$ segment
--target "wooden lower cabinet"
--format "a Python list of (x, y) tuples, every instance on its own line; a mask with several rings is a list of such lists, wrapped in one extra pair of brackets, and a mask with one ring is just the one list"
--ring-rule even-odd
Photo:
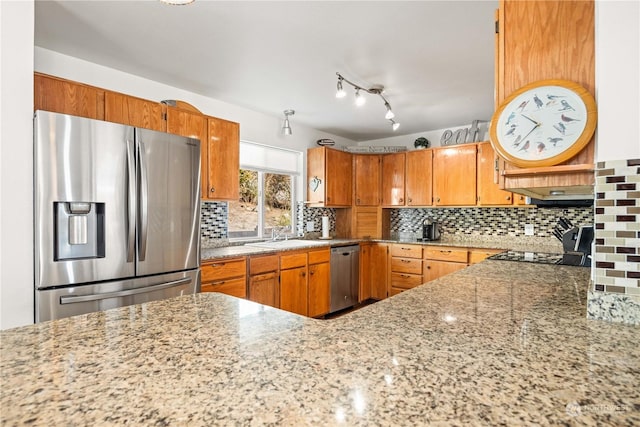
[(424, 282), (422, 274), (422, 258), (423, 248), (419, 245), (393, 244), (390, 246), (389, 267), (389, 294), (394, 295), (408, 289), (418, 286)]
[(424, 248), (423, 273), (423, 278), (425, 282), (431, 281), (459, 270), (466, 268), (468, 265), (468, 248), (446, 247), (440, 247), (434, 246)]
[(280, 291), (279, 286), (279, 257), (276, 253), (272, 255), (258, 256), (250, 256), (249, 262), (248, 299), (255, 302), (278, 308)]
[(201, 275), (202, 279), (201, 288), (201, 292), (218, 292), (223, 293), (241, 298), (247, 298), (246, 273), (246, 257), (240, 258), (226, 259), (216, 259), (208, 261), (202, 264), (201, 269)]
[(316, 317), (324, 315), (328, 313), (330, 308), (330, 265), (328, 261), (316, 264), (312, 264), (308, 266), (308, 317)]
[(284, 252), (280, 254), (280, 309), (311, 317), (317, 317), (328, 313), (330, 308), (330, 248), (326, 248), (313, 250)]
[(360, 273), (359, 302), (369, 299), (381, 300), (387, 298), (387, 270), (388, 244), (380, 243), (360, 243)]
[(307, 305), (308, 298), (307, 275), (307, 265), (300, 267), (281, 269), (280, 274), (280, 308), (284, 310), (302, 315), (307, 316), (308, 312)]
[(501, 249), (469, 249), (469, 264), (471, 265), (482, 261), (491, 256), (505, 251)]
[(424, 282), (428, 282), (462, 269), (466, 268), (468, 266), (466, 263), (450, 262), (446, 261), (424, 260), (424, 269), (423, 274)]

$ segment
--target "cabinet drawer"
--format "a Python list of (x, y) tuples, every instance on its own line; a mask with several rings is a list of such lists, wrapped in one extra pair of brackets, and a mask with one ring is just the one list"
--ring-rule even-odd
[(422, 274), (422, 259), (411, 259), (407, 258), (391, 257), (391, 271), (394, 272), (406, 273), (417, 274)]
[(408, 258), (422, 258), (422, 247), (415, 245), (405, 245), (395, 244), (391, 246), (391, 256), (403, 257)]
[(420, 275), (399, 273), (393, 272), (391, 274), (391, 287), (407, 289), (415, 287), (423, 283), (422, 276)]
[(393, 296), (398, 294), (406, 290), (406, 289), (397, 288), (391, 287), (393, 288), (390, 288), (389, 296)]
[(311, 264), (315, 264), (325, 262), (329, 262), (330, 260), (330, 252), (329, 248), (326, 248), (326, 249), (310, 251), (308, 253), (308, 263)]
[(279, 266), (278, 259), (278, 255), (267, 255), (269, 256), (251, 257), (249, 261), (250, 265), (249, 270), (251, 275), (259, 274), (261, 273), (277, 271)]
[(285, 254), (287, 255), (280, 255), (280, 269), (286, 269), (299, 267), (303, 267), (307, 265), (307, 252), (299, 253)]
[(454, 262), (467, 263), (468, 252), (466, 249), (450, 248), (442, 247), (444, 248), (425, 248), (425, 259), (448, 261)]
[(202, 282), (211, 282), (213, 281), (246, 275), (246, 258), (239, 259), (224, 260), (219, 260), (204, 264), (201, 266)]
[(469, 263), (474, 264), (482, 261), (489, 257), (498, 253), (503, 252), (502, 250), (495, 250), (488, 249), (484, 250), (469, 250)]
[(237, 297), (242, 298), (246, 298), (247, 294), (246, 289), (246, 282), (244, 277), (242, 278), (233, 279), (227, 280), (218, 281), (211, 283), (202, 283), (201, 288), (201, 292), (218, 292)]

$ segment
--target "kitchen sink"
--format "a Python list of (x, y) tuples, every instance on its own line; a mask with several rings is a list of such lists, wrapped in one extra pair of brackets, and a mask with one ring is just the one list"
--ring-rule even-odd
[(274, 249), (292, 249), (309, 247), (318, 246), (327, 246), (327, 242), (322, 241), (308, 240), (282, 240), (278, 241), (266, 241), (262, 242), (250, 243), (245, 244), (245, 246)]

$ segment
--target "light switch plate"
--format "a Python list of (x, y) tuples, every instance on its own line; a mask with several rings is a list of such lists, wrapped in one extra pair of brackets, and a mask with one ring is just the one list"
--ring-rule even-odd
[(534, 234), (534, 228), (533, 224), (525, 224), (524, 229), (524, 234), (527, 236), (533, 236)]
[(307, 221), (306, 227), (306, 231), (309, 232), (313, 232), (314, 230), (314, 221)]

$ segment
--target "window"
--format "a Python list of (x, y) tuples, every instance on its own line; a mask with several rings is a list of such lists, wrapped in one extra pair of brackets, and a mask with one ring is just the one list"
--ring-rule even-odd
[(284, 236), (294, 234), (296, 229), (296, 197), (301, 165), (302, 153), (298, 152), (241, 141), (240, 154), (240, 190), (239, 200), (229, 202), (228, 215), (228, 236), (232, 239), (249, 239), (270, 238), (276, 235)]

